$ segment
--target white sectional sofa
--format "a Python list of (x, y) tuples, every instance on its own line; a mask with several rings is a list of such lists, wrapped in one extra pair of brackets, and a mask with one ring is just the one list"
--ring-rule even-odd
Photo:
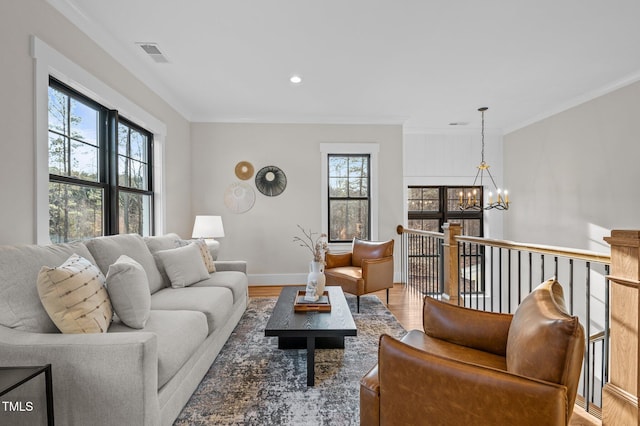
[[(171, 288), (156, 252), (175, 248), (179, 237), (173, 233), (166, 236), (143, 238), (137, 235), (121, 235), (95, 238), (82, 243), (45, 245), (0, 246), (0, 367), (52, 364), (55, 423), (62, 425), (171, 425), (209, 368), (245, 311), (248, 303), (248, 284), (245, 262), (215, 261), (216, 271), (200, 282), (184, 288)], [(130, 256), (144, 268), (148, 281), (151, 303), (147, 321), (142, 329), (130, 328), (115, 316), (106, 333), (78, 334), (64, 334), (60, 332), (43, 307), (36, 284), (42, 266), (54, 267), (63, 263), (74, 253), (93, 262), (106, 276), (110, 266), (122, 255)], [(40, 382), (24, 384), (1, 399), (31, 401), (34, 408), (31, 412), (9, 413), (0, 410), (0, 424), (33, 424), (45, 411), (44, 388)]]

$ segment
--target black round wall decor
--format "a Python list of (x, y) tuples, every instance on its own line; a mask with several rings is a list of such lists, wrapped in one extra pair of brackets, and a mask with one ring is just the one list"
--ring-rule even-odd
[(255, 182), (257, 189), (263, 194), (267, 196), (276, 196), (281, 194), (286, 188), (287, 181), (285, 173), (279, 168), (275, 166), (265, 166), (256, 173)]

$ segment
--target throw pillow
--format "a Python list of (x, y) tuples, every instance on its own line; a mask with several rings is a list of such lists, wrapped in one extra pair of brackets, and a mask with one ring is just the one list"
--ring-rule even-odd
[(193, 241), (189, 241), (180, 239), (176, 239), (175, 243), (177, 247), (183, 247), (187, 245), (195, 242), (199, 249), (204, 263), (209, 273), (216, 273), (215, 262), (207, 244), (204, 239), (198, 239)]
[(104, 286), (105, 278), (98, 268), (88, 260), (74, 253), (60, 267), (42, 267), (38, 275), (37, 287), (41, 302), (51, 319), (62, 333), (105, 333), (110, 325), (113, 313), (112, 308), (108, 294)]
[(208, 246), (204, 239), (199, 239), (195, 241), (195, 242), (198, 247), (200, 251), (201, 256), (206, 268), (209, 273), (213, 273), (216, 272), (215, 263)]
[(125, 255), (121, 255), (114, 264), (109, 267), (106, 279), (107, 290), (114, 310), (117, 315), (123, 323), (132, 328), (139, 329), (144, 328), (150, 313), (151, 298), (147, 276), (143, 267), (135, 260)]
[(209, 278), (209, 274), (205, 266), (199, 249), (194, 242), (186, 246), (173, 249), (159, 251), (156, 253), (163, 265), (173, 288), (182, 288), (203, 280)]

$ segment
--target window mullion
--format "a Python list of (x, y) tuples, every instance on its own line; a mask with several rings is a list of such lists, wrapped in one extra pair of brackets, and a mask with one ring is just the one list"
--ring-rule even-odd
[(118, 160), (117, 156), (118, 114), (117, 110), (107, 110), (107, 116), (105, 134), (106, 140), (104, 144), (107, 167), (105, 169), (107, 188), (105, 195), (107, 199), (106, 205), (108, 210), (107, 219), (108, 222), (105, 227), (107, 235), (114, 235), (119, 233), (118, 225), (119, 209), (118, 196)]
[(66, 129), (65, 130), (65, 167), (65, 171), (67, 176), (72, 176), (71, 167), (71, 97), (67, 95), (66, 100), (67, 116), (65, 122)]

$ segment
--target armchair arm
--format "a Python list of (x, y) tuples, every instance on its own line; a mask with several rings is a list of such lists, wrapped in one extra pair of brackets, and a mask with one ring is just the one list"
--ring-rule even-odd
[[(127, 424), (154, 425), (159, 423), (157, 339), (155, 334), (148, 332), (88, 334), (32, 333), (0, 326), (0, 366), (22, 366), (51, 364), (54, 392), (62, 397), (54, 398), (56, 421), (61, 424)], [(44, 408), (44, 402), (35, 406)]]
[(217, 271), (236, 271), (241, 272), (247, 274), (247, 261), (237, 260), (220, 261), (216, 260), (214, 263)]
[(338, 253), (334, 254), (330, 253), (326, 253), (325, 260), (326, 264), (325, 269), (328, 269), (340, 267), (352, 266), (352, 252), (347, 252), (345, 253)]
[(364, 283), (364, 292), (367, 293), (373, 292), (384, 289), (393, 287), (393, 257), (383, 257), (385, 258), (371, 259), (362, 259), (362, 276)]
[(535, 426), (543, 424), (566, 425), (568, 421), (567, 390), (564, 386), (515, 375), (502, 371), (448, 359), (430, 354), (405, 344), (387, 335), (382, 335), (380, 341), (379, 364), (380, 396), (380, 424), (423, 424), (426, 419), (437, 419), (437, 424), (503, 425), (515, 424), (529, 426)]
[(509, 328), (514, 315), (481, 311), (462, 307), (439, 301), (430, 297), (424, 297), (423, 308), (423, 325), (425, 334), (443, 340), (460, 345), (500, 355), (505, 357)]

